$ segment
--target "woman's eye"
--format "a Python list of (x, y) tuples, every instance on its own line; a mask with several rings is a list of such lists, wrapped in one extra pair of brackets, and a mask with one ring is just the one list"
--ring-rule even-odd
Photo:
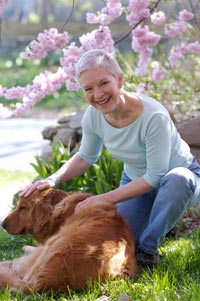
[(89, 88), (84, 89), (85, 92), (89, 92), (93, 89)]

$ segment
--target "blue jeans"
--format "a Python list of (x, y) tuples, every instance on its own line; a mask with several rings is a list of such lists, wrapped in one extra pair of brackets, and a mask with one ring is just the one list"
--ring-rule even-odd
[[(136, 245), (140, 246), (144, 251), (150, 254), (155, 253), (168, 232), (170, 231), (177, 221), (182, 215), (186, 209), (200, 201), (200, 166), (194, 158), (193, 162), (188, 168), (178, 167), (171, 170), (161, 179), (160, 186), (152, 191), (120, 203), (118, 205), (118, 210), (128, 222), (132, 232), (136, 240)], [(123, 171), (120, 186), (124, 185), (131, 181)]]

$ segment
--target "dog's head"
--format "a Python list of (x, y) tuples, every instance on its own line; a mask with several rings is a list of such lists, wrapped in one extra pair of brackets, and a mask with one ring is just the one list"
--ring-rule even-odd
[(65, 192), (60, 190), (50, 188), (42, 191), (36, 190), (29, 196), (25, 198), (21, 197), (17, 205), (16, 209), (7, 216), (2, 223), (2, 227), (9, 233), (13, 235), (19, 234), (23, 235), (28, 233), (32, 234), (40, 232), (42, 228), (49, 220), (53, 210), (56, 205), (68, 195)]
[(1, 224), (8, 233), (14, 235), (20, 235), (31, 234), (35, 240), (39, 243), (43, 243), (50, 237), (57, 232), (66, 219), (70, 217), (74, 212), (77, 203), (82, 201), (91, 195), (90, 193), (72, 192), (67, 193), (63, 191), (56, 189), (49, 188), (45, 190), (36, 190), (29, 196), (25, 198), (21, 197), (19, 201), (15, 210), (9, 214)]

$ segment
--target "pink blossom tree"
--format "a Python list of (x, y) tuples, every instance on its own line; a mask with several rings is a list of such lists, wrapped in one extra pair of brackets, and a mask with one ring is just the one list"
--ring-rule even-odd
[[(200, 44), (193, 34), (198, 26), (198, 22), (192, 0), (189, 1), (189, 8), (181, 7), (177, 16), (166, 15), (161, 9), (163, 4), (161, 0), (154, 1), (148, 0), (129, 0), (124, 5), (122, 0), (104, 0), (105, 6), (99, 11), (95, 13), (86, 13), (86, 19), (89, 24), (97, 24), (98, 27), (90, 32), (83, 35), (79, 38), (79, 45), (69, 38), (70, 32), (59, 32), (55, 27), (44, 31), (38, 34), (37, 38), (28, 45), (23, 54), (24, 58), (28, 60), (42, 59), (47, 56), (49, 52), (55, 51), (57, 49), (62, 49), (62, 55), (60, 58), (60, 65), (55, 73), (47, 70), (36, 76), (30, 84), (24, 87), (4, 87), (0, 85), (0, 96), (9, 99), (19, 99), (14, 108), (7, 107), (0, 103), (0, 118), (8, 118), (14, 116), (18, 116), (31, 109), (35, 104), (43, 99), (46, 95), (50, 95), (60, 90), (64, 83), (67, 90), (75, 91), (80, 89), (75, 77), (75, 65), (80, 56), (89, 49), (98, 48), (104, 49), (109, 52), (113, 52), (117, 50), (118, 44), (124, 40), (128, 36), (132, 36), (131, 47), (134, 56), (137, 56), (138, 60), (132, 75), (134, 75), (137, 83), (136, 90), (143, 93), (150, 93), (163, 83), (171, 77), (171, 73), (180, 61), (190, 59), (191, 55), (197, 59), (200, 53)], [(127, 22), (129, 29), (118, 41), (113, 38), (110, 24), (119, 18), (124, 18), (124, 22)], [(156, 49), (166, 40), (171, 40), (170, 49), (165, 51), (164, 59), (158, 61), (154, 58)], [(3, 9), (9, 0), (0, 0), (0, 15)]]

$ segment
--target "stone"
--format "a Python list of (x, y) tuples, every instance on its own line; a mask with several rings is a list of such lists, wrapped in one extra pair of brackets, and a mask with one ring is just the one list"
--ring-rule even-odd
[(59, 128), (55, 136), (55, 142), (57, 143), (61, 142), (65, 147), (69, 146), (70, 143), (70, 149), (73, 149), (77, 143), (78, 142), (80, 141), (80, 137), (78, 137), (77, 132), (75, 130), (68, 128), (61, 128), (60, 130)]
[(200, 147), (190, 146), (191, 152), (196, 158), (199, 164), (200, 164)]
[(199, 116), (186, 121), (185, 121), (178, 125), (177, 124), (177, 129), (183, 139), (191, 146), (199, 146), (200, 148), (200, 116)]
[(54, 136), (57, 134), (58, 130), (65, 128), (66, 128), (66, 125), (64, 124), (62, 125), (56, 125), (45, 127), (43, 131), (42, 130), (42, 135), (43, 139), (51, 140), (52, 141)]
[(57, 122), (59, 123), (57, 124), (61, 124), (65, 123), (66, 124), (67, 123), (68, 124), (71, 119), (76, 113), (75, 112), (70, 114), (65, 115), (60, 118), (59, 118)]
[(81, 121), (84, 113), (85, 112), (81, 111), (76, 114), (77, 115), (72, 116), (69, 122), (69, 127), (74, 129), (81, 128), (82, 124), (81, 126)]

